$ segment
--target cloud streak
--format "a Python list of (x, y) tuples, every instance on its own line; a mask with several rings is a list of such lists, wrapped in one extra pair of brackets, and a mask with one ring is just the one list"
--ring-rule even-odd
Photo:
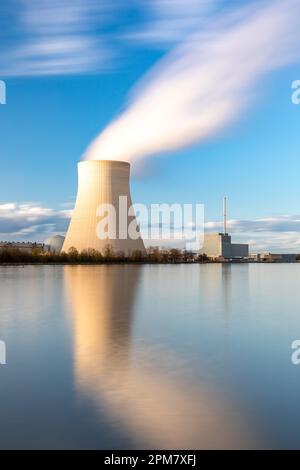
[[(300, 232), (300, 216), (296, 215), (284, 215), (277, 217), (270, 217), (252, 220), (237, 220), (233, 219), (227, 221), (227, 226), (230, 232), (239, 232), (237, 233), (246, 232)], [(223, 224), (220, 222), (207, 222), (204, 227), (209, 231), (215, 232), (219, 232), (223, 230)]]
[(30, 239), (35, 240), (41, 237), (46, 238), (48, 234), (59, 233), (63, 233), (66, 231), (71, 214), (71, 210), (54, 210), (50, 208), (46, 208), (36, 204), (24, 203), (8, 203), (6, 204), (0, 204), (0, 239), (5, 240), (20, 239), (25, 240)]
[(221, 0), (151, 0), (143, 3), (143, 7), (146, 11), (146, 20), (142, 25), (136, 26), (123, 36), (130, 42), (141, 45), (150, 44), (162, 49), (170, 47), (182, 40), (193, 31), (198, 30), (203, 26), (205, 21), (208, 21), (211, 16), (216, 10)]
[(237, 119), (247, 107), (259, 81), (267, 74), (300, 59), (300, 40), (298, 0), (256, 2), (251, 8), (236, 9), (220, 17), (210, 26), (200, 32), (194, 33), (165, 57), (136, 85), (131, 94), (127, 108), (92, 142), (85, 155), (86, 159), (105, 159), (135, 161), (146, 156), (176, 150), (215, 135)]
[(132, 49), (151, 45), (165, 50), (180, 40), (206, 17), (211, 5), (220, 0), (146, 0), (74, 0), (5, 0), (0, 6), (0, 25), (2, 38), (0, 45), (1, 62), (0, 67), (0, 76), (35, 76), (90, 73), (111, 71), (119, 67), (131, 54)]
[[(2, 42), (0, 46), (1, 60), (0, 72), (2, 76), (31, 76), (87, 73), (108, 68), (110, 64), (112, 54), (107, 43), (101, 33), (101, 28), (104, 28), (115, 6), (115, 2), (88, 0), (17, 0), (13, 2), (7, 0), (7, 4), (0, 9), (0, 26), (3, 21), (2, 36)], [(9, 29), (5, 27), (6, 21), (10, 25)]]

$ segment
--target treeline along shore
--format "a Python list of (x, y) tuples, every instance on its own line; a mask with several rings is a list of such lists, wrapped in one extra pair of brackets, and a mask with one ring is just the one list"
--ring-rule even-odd
[(185, 250), (172, 249), (168, 250), (161, 250), (157, 248), (149, 248), (146, 253), (138, 251), (133, 252), (129, 257), (122, 253), (116, 253), (109, 246), (101, 253), (92, 249), (86, 250), (79, 253), (75, 248), (71, 248), (68, 252), (61, 252), (60, 254), (52, 252), (45, 252), (36, 248), (29, 252), (13, 248), (0, 251), (0, 264), (91, 264), (131, 263), (180, 263), (205, 262), (209, 261), (206, 255), (196, 255), (192, 252)]
[[(170, 249), (148, 248), (146, 252), (136, 251), (127, 257), (124, 253), (115, 253), (109, 245), (102, 253), (92, 249), (86, 250), (79, 253), (75, 248), (71, 248), (68, 252), (57, 253), (44, 251), (38, 248), (28, 251), (16, 248), (11, 248), (0, 251), (0, 265), (39, 264), (117, 264), (125, 263), (156, 264), (171, 264), (204, 263), (252, 263), (257, 262), (264, 263), (279, 262), (269, 260), (253, 261), (253, 259), (245, 259), (225, 260), (221, 258), (213, 259), (204, 254), (199, 254), (186, 250), (181, 250), (173, 248)], [(300, 262), (300, 254), (295, 257), (296, 262)]]

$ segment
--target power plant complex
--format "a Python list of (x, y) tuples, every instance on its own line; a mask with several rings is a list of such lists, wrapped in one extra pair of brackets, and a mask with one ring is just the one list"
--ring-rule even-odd
[[(136, 252), (145, 253), (144, 243), (140, 234), (134, 212), (132, 210), (132, 202), (130, 192), (130, 164), (126, 162), (103, 160), (91, 160), (78, 163), (78, 189), (76, 203), (63, 246), (62, 251), (67, 252), (73, 247), (79, 252), (90, 250), (95, 250), (102, 253), (109, 247), (115, 253), (124, 253), (127, 257)], [(240, 259), (249, 257), (249, 247), (245, 244), (235, 244), (231, 242), (231, 237), (227, 232), (227, 199), (224, 197), (224, 233), (209, 233), (204, 235), (204, 243), (199, 253), (214, 259)], [(129, 227), (134, 228), (137, 237), (130, 236)], [(111, 208), (113, 212), (109, 214)], [(120, 200), (124, 201), (121, 205)]]
[[(111, 254), (122, 255), (129, 257), (137, 254), (146, 255), (146, 251), (136, 218), (130, 192), (130, 163), (122, 161), (100, 160), (88, 160), (78, 163), (78, 186), (76, 202), (66, 235), (67, 236), (53, 235), (43, 243), (0, 242), (0, 253), (7, 251), (17, 250), (21, 252), (32, 253), (41, 252), (47, 254), (70, 253), (73, 248), (79, 253), (91, 253), (95, 251), (107, 256)], [(249, 244), (232, 243), (231, 237), (227, 230), (227, 199), (224, 197), (223, 222), (223, 232), (215, 233), (205, 233), (202, 246), (192, 253), (194, 261), (201, 254), (213, 261), (247, 260), (252, 261), (272, 261), (295, 260), (296, 256), (276, 258), (272, 255), (261, 257), (249, 255)]]
[(248, 258), (249, 254), (249, 244), (235, 244), (231, 242), (231, 236), (227, 232), (227, 199), (225, 196), (224, 200), (223, 213), (223, 232), (219, 233), (209, 233), (204, 235), (204, 244), (200, 250), (200, 254), (205, 254), (208, 258), (219, 259), (241, 259)]
[(248, 244), (237, 244), (231, 242), (231, 236), (227, 233), (210, 233), (204, 235), (204, 242), (203, 246), (200, 250), (200, 254), (206, 255), (210, 258), (216, 259), (220, 258), (229, 259), (239, 259), (248, 258), (249, 254), (249, 248)]
[[(72, 249), (76, 249), (78, 253), (93, 251), (99, 252), (105, 255), (112, 254), (130, 256), (137, 254), (146, 255), (146, 251), (136, 218), (130, 192), (130, 163), (122, 161), (98, 160), (89, 160), (78, 163), (78, 188), (75, 206), (69, 225), (66, 237), (59, 235), (53, 235), (42, 243), (34, 242), (22, 242), (0, 241), (0, 255), (4, 253), (53, 254), (68, 253)], [(223, 231), (218, 233), (205, 233), (202, 246), (196, 252), (192, 252), (194, 262), (198, 259), (198, 255), (202, 255), (213, 262), (243, 261), (256, 262), (298, 262), (297, 254), (263, 253), (249, 253), (249, 244), (233, 243), (231, 236), (227, 231), (227, 200), (225, 196), (223, 210)], [(159, 248), (154, 246), (148, 250), (150, 254)], [(161, 253), (166, 253), (169, 251), (163, 248)]]
[[(75, 207), (63, 246), (62, 251), (68, 252), (72, 247), (80, 252), (91, 249), (102, 253), (109, 247), (116, 253), (124, 253), (127, 257), (137, 251), (145, 253), (144, 244), (139, 232), (135, 214), (131, 212), (132, 206), (130, 191), (130, 164), (126, 162), (102, 160), (81, 161), (78, 165), (78, 192)], [(105, 235), (105, 218), (113, 233), (109, 232)], [(134, 239), (128, 235), (129, 229), (138, 234)], [(115, 214), (106, 215), (114, 208)], [(123, 202), (123, 207), (119, 207), (121, 198)], [(113, 221), (111, 215), (115, 215)]]

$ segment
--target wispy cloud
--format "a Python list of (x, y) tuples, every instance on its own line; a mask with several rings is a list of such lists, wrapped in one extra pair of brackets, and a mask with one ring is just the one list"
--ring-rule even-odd
[(97, 70), (101, 70), (108, 67), (111, 56), (111, 51), (101, 32), (109, 18), (115, 2), (90, 0), (19, 0), (13, 1), (7, 0), (7, 5), (0, 10), (0, 18), (9, 20), (9, 28), (3, 24), (2, 33), (2, 43), (0, 47), (2, 59), (0, 69), (1, 75), (22, 75), (75, 74)]
[(76, 33), (77, 32), (88, 31), (92, 18), (92, 13), (102, 12), (108, 4), (108, 2), (89, 0), (23, 0), (20, 5), (22, 7), (20, 16), (20, 20), (29, 34), (35, 33), (45, 35)]
[(0, 205), (0, 238), (4, 240), (14, 240), (12, 239), (21, 240), (27, 239), (40, 240), (46, 238), (48, 234), (59, 233), (63, 233), (66, 231), (71, 214), (71, 211), (66, 209), (58, 210), (54, 210), (50, 208), (43, 207), (37, 204), (29, 203), (9, 203)]
[(0, 4), (0, 23), (1, 33), (0, 52), (1, 56), (0, 75), (5, 76), (49, 75), (90, 73), (110, 70), (131, 56), (131, 48), (148, 46), (158, 47), (167, 50), (185, 38), (187, 34), (202, 28), (212, 15), (222, 0), (59, 0), (6, 0)]
[(141, 6), (145, 11), (145, 20), (142, 24), (133, 26), (128, 33), (123, 36), (135, 43), (142, 45), (146, 43), (157, 46), (166, 47), (173, 45), (182, 40), (193, 31), (198, 30), (203, 26), (204, 22), (208, 20), (211, 14), (215, 12), (221, 0), (152, 0), (145, 2), (141, 2)]
[[(252, 220), (228, 220), (227, 225), (229, 230), (234, 233), (249, 232), (253, 231), (256, 232), (264, 232), (268, 231), (273, 232), (299, 232), (300, 237), (300, 215), (282, 215), (277, 217), (270, 217)], [(205, 226), (207, 230), (215, 232), (223, 230), (223, 226), (221, 222), (207, 222)]]

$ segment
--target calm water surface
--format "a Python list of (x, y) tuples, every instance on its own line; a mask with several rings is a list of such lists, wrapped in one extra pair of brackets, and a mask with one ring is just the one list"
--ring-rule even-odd
[(76, 448), (125, 449), (152, 448), (300, 448), (300, 368), (291, 364), (291, 342), (300, 337), (300, 264), (264, 265), (103, 266), (56, 266), (0, 267), (0, 339), (6, 342), (8, 364), (0, 366), (0, 448)]

